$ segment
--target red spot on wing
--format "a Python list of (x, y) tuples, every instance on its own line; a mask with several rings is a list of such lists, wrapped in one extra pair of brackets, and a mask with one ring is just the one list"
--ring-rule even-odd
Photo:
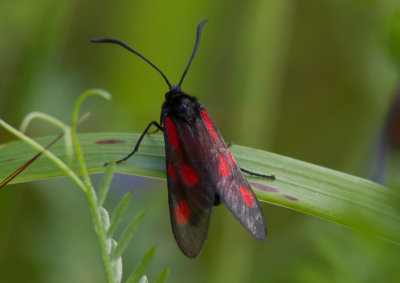
[(172, 146), (178, 150), (179, 150), (178, 139), (178, 137), (175, 125), (171, 118), (169, 117), (167, 117), (165, 121), (165, 124), (168, 138)]
[(176, 173), (174, 167), (170, 164), (168, 164), (168, 173), (171, 178), (172, 176), (172, 179), (176, 182), (177, 182), (177, 178)]
[(219, 164), (218, 168), (220, 173), (223, 177), (228, 177), (230, 175), (230, 171), (229, 166), (224, 156), (221, 154), (219, 157)]
[(186, 225), (190, 217), (190, 209), (185, 200), (181, 200), (175, 208), (174, 211), (175, 217), (178, 223), (182, 225), (182, 226)]
[(211, 135), (215, 142), (217, 141), (216, 138), (216, 132), (212, 123), (208, 115), (207, 111), (203, 110), (201, 110), (201, 114)]
[(232, 166), (233, 168), (235, 163), (231, 152), (228, 148), (228, 152), (229, 158)]
[(181, 167), (181, 174), (185, 183), (190, 186), (194, 185), (199, 181), (199, 177), (192, 167), (187, 164), (183, 164)]
[(240, 185), (240, 191), (242, 195), (244, 201), (247, 206), (252, 207), (254, 205), (255, 201), (255, 199), (251, 191), (251, 190), (248, 189)]

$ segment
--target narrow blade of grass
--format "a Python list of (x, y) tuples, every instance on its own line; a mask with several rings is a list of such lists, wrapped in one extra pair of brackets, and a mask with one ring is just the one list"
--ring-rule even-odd
[(143, 211), (136, 216), (126, 228), (122, 234), (119, 241), (118, 240), (118, 245), (112, 254), (112, 258), (115, 259), (119, 257), (123, 252), (124, 251), (135, 232), (140, 222), (145, 215), (147, 213)]
[(156, 280), (155, 283), (162, 283), (166, 282), (167, 279), (169, 274), (169, 267), (165, 267), (162, 271), (161, 273)]
[(122, 218), (122, 217), (128, 206), (132, 195), (132, 192), (127, 192), (129, 193), (126, 193), (117, 206), (111, 220), (111, 224), (107, 232), (107, 236), (111, 238), (112, 237)]
[(113, 175), (115, 167), (115, 162), (113, 161), (106, 166), (106, 168), (98, 194), (98, 205), (99, 207), (103, 206), (104, 202), (109, 190), (113, 177)]
[(135, 283), (139, 281), (139, 279), (143, 274), (150, 263), (154, 255), (156, 250), (156, 246), (154, 246), (150, 248), (142, 259), (136, 266), (128, 278), (126, 282), (129, 283)]
[[(270, 180), (246, 175), (256, 194), (260, 200), (278, 205), (320, 217), (351, 228), (368, 232), (394, 243), (400, 244), (400, 202), (399, 194), (394, 190), (382, 186), (365, 179), (272, 153), (234, 145), (231, 149), (235, 159), (241, 167), (251, 171), (265, 174), (276, 173), (276, 180)], [(90, 174), (104, 171), (104, 162), (121, 158), (132, 150), (132, 146), (139, 138), (140, 134), (104, 133), (79, 134), (80, 140)], [(158, 178), (165, 178), (165, 161), (164, 140), (161, 135), (151, 135), (144, 138), (139, 151), (132, 158), (116, 166), (116, 172), (127, 174)], [(21, 142), (13, 142), (0, 147), (0, 179), (5, 178), (13, 171), (37, 153), (28, 146)], [(20, 182), (65, 176), (65, 173), (45, 158), (40, 158), (11, 182)], [(55, 144), (52, 151), (62, 159), (66, 160), (65, 148), (60, 144)], [(55, 136), (36, 139), (42, 144), (48, 144)], [(79, 173), (78, 167), (76, 163), (73, 168)], [(4, 189), (13, 189), (8, 184)]]

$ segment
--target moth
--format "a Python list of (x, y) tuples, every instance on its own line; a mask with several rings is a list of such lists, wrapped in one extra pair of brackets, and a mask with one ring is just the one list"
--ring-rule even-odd
[(205, 108), (196, 97), (188, 95), (182, 91), (181, 86), (198, 48), (202, 28), (207, 20), (202, 20), (198, 25), (195, 45), (192, 54), (180, 80), (176, 86), (172, 85), (162, 71), (140, 53), (118, 39), (110, 38), (103, 38), (93, 39), (92, 42), (101, 43), (111, 43), (119, 45), (139, 56), (160, 73), (170, 89), (165, 95), (165, 101), (162, 106), (160, 122), (152, 121), (143, 132), (131, 153), (116, 163), (123, 162), (136, 153), (143, 138), (153, 125), (164, 133), (169, 206), (171, 223), (174, 236), (179, 247), (186, 256), (193, 258), (199, 254), (204, 244), (208, 231), (213, 206), (223, 203), (256, 240), (262, 241), (266, 238), (267, 227), (263, 212), (255, 195), (219, 131)]

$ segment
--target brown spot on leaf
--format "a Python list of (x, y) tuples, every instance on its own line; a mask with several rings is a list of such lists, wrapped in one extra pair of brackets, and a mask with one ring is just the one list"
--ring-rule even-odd
[(269, 192), (280, 192), (277, 189), (263, 185), (263, 184), (256, 183), (254, 182), (250, 182), (251, 185), (261, 190)]
[(116, 144), (125, 143), (125, 141), (119, 140), (108, 139), (104, 140), (100, 140), (95, 142), (95, 144)]
[(289, 200), (294, 201), (298, 201), (298, 198), (293, 197), (288, 195), (283, 194), (283, 197), (287, 198)]

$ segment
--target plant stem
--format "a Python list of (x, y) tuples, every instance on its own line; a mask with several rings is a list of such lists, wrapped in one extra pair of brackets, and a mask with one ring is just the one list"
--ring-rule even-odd
[(80, 106), (85, 99), (90, 96), (94, 95), (98, 95), (107, 99), (111, 98), (109, 94), (101, 90), (90, 90), (84, 93), (78, 100), (75, 105), (72, 116), (71, 129), (71, 133), (72, 139), (78, 160), (81, 168), (84, 181), (86, 189), (86, 193), (92, 215), (96, 233), (100, 244), (102, 253), (103, 261), (108, 281), (108, 282), (112, 283), (115, 281), (114, 278), (111, 265), (111, 261), (109, 252), (107, 249), (107, 239), (106, 232), (103, 228), (102, 221), (101, 221), (97, 203), (97, 196), (90, 179), (86, 164), (84, 159), (82, 150), (77, 137), (77, 133), (76, 129), (78, 118), (78, 114)]
[(110, 283), (114, 282), (114, 278), (112, 270), (110, 256), (107, 250), (107, 237), (102, 225), (99, 213), (98, 214), (97, 199), (93, 187), (87, 187), (86, 193), (94, 223), (95, 229), (101, 248), (103, 261), (107, 278)]
[(81, 105), (85, 99), (91, 96), (96, 95), (100, 96), (106, 99), (111, 99), (111, 95), (105, 91), (100, 89), (90, 89), (81, 95), (77, 101), (73, 110), (71, 126), (71, 133), (73, 142), (75, 146), (75, 150), (80, 164), (84, 181), (87, 187), (92, 187), (88, 172), (87, 167), (84, 160), (82, 151), (78, 141), (76, 127), (78, 120), (78, 115), (79, 109)]

